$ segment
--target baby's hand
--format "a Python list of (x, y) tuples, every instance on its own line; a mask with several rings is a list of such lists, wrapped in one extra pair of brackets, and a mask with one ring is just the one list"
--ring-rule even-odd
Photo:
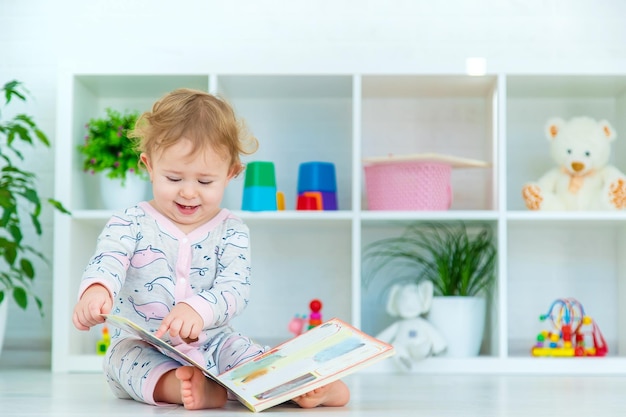
[(197, 340), (198, 337), (203, 327), (204, 322), (201, 316), (190, 306), (184, 303), (177, 303), (174, 307), (163, 320), (161, 325), (156, 331), (155, 336), (159, 338), (169, 332), (171, 337), (179, 337), (183, 339), (187, 342)]
[(103, 285), (95, 284), (87, 288), (76, 305), (73, 314), (73, 323), (78, 330), (87, 330), (96, 325), (104, 322), (104, 317), (100, 314), (108, 314), (112, 307), (112, 300), (109, 292)]

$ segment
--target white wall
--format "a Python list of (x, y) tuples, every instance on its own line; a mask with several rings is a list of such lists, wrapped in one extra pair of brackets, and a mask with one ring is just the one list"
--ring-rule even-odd
[[(15, 79), (23, 81), (35, 97), (27, 111), (35, 116), (54, 143), (64, 139), (55, 137), (57, 67), (75, 62), (90, 63), (95, 69), (118, 68), (167, 68), (183, 71), (201, 68), (205, 71), (241, 73), (270, 72), (367, 72), (463, 72), (466, 56), (486, 57), (488, 72), (526, 73), (572, 71), (583, 73), (612, 72), (626, 65), (626, 27), (623, 23), (626, 7), (624, 0), (484, 0), (480, 1), (384, 0), (321, 0), (309, 1), (247, 0), (243, 1), (189, 0), (166, 1), (148, 0), (21, 0), (0, 0), (0, 83)], [(34, 308), (25, 313), (12, 306), (5, 348), (0, 364), (16, 363), (49, 364), (51, 332), (51, 271), (44, 265), (39, 267), (38, 290), (45, 303), (46, 315), (42, 320)], [(30, 163), (40, 176), (42, 195), (51, 196), (54, 181), (53, 152), (37, 151)], [(49, 209), (44, 215), (44, 237), (40, 242), (30, 239), (52, 259), (52, 215)]]

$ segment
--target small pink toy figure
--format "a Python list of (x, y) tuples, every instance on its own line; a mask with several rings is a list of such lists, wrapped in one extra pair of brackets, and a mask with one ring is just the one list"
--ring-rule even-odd
[(292, 333), (296, 336), (297, 336), (303, 333), (303, 330), (305, 326), (306, 320), (306, 315), (297, 315), (293, 318), (292, 318), (288, 325), (288, 329), (290, 333)]
[(313, 299), (309, 305), (311, 312), (309, 317), (309, 321), (308, 330), (319, 325), (322, 323), (322, 316), (320, 312), (322, 307), (322, 302), (317, 299)]

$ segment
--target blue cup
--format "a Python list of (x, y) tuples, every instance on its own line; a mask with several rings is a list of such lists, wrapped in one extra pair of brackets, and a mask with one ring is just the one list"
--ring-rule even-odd
[(242, 210), (253, 211), (273, 211), (277, 210), (277, 199), (276, 195), (277, 191), (276, 187), (266, 186), (251, 186), (247, 187), (244, 187), (243, 194)]
[(333, 192), (333, 193), (337, 191), (335, 168), (334, 164), (329, 162), (306, 162), (301, 164), (300, 163), (298, 178), (298, 194), (308, 191)]

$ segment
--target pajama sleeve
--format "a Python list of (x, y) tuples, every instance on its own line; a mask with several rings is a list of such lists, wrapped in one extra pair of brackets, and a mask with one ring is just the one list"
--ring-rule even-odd
[(88, 287), (93, 284), (100, 284), (107, 288), (113, 300), (121, 288), (126, 276), (130, 261), (135, 249), (136, 241), (133, 237), (137, 235), (136, 224), (132, 216), (125, 214), (116, 214), (111, 217), (98, 237), (95, 252), (84, 270), (81, 284), (79, 288), (79, 298)]

